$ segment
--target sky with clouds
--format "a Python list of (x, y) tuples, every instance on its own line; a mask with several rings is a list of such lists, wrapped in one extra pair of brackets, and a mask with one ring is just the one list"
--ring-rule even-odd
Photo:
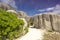
[(5, 3), (9, 4), (14, 7), (18, 10), (24, 11), (28, 13), (27, 14), (31, 16), (37, 14), (45, 12), (53, 12), (60, 13), (60, 0), (0, 0), (1, 2), (5, 2)]
[(56, 6), (47, 8), (45, 9), (40, 9), (37, 11), (44, 12), (51, 12), (60, 13), (60, 5), (58, 3)]

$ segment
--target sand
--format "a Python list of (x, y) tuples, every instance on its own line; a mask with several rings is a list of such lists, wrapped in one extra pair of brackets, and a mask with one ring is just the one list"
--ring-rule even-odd
[(44, 30), (40, 29), (32, 28), (30, 26), (29, 31), (26, 35), (25, 35), (17, 39), (18, 40), (42, 40), (43, 38)]

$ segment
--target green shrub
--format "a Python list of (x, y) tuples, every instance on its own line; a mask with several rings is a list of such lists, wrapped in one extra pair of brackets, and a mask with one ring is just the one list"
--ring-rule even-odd
[(24, 33), (25, 35), (28, 31), (29, 26), (28, 24), (26, 28), (25, 26)]
[(23, 30), (23, 26), (24, 24), (23, 20), (19, 19), (18, 18), (16, 14), (14, 13), (7, 12), (3, 10), (0, 10), (0, 40), (7, 40), (5, 39), (13, 40), (15, 38), (19, 37), (23, 31), (21, 30)]

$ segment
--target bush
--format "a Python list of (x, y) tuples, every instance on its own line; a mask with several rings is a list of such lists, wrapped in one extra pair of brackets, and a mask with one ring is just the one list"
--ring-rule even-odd
[(24, 23), (23, 20), (19, 19), (18, 18), (16, 14), (14, 13), (7, 12), (2, 10), (0, 10), (0, 40), (7, 40), (5, 39), (13, 40), (15, 38), (19, 37), (22, 33), (23, 32), (22, 29), (23, 31), (23, 27)]
[(25, 26), (24, 33), (25, 35), (28, 31), (29, 26), (28, 24), (26, 28)]

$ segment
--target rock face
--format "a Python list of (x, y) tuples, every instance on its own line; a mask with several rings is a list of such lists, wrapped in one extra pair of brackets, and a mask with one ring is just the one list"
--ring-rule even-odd
[(18, 13), (14, 10), (7, 10), (7, 12)]
[(22, 11), (18, 11), (19, 17), (22, 17), (20, 16), (25, 17), (27, 16), (26, 12)]
[(23, 18), (27, 16), (27, 14), (26, 13), (22, 11), (12, 10), (7, 10), (7, 12), (11, 12), (17, 14), (19, 18)]
[(4, 3), (0, 3), (0, 9), (7, 10), (14, 10), (16, 9), (12, 7), (8, 4)]
[(49, 13), (47, 14), (39, 14), (32, 17), (31, 19), (31, 21), (32, 19), (31, 24), (32, 22), (35, 28), (40, 28), (45, 29), (51, 31), (53, 30), (54, 31), (60, 32), (60, 15), (53, 13)]

